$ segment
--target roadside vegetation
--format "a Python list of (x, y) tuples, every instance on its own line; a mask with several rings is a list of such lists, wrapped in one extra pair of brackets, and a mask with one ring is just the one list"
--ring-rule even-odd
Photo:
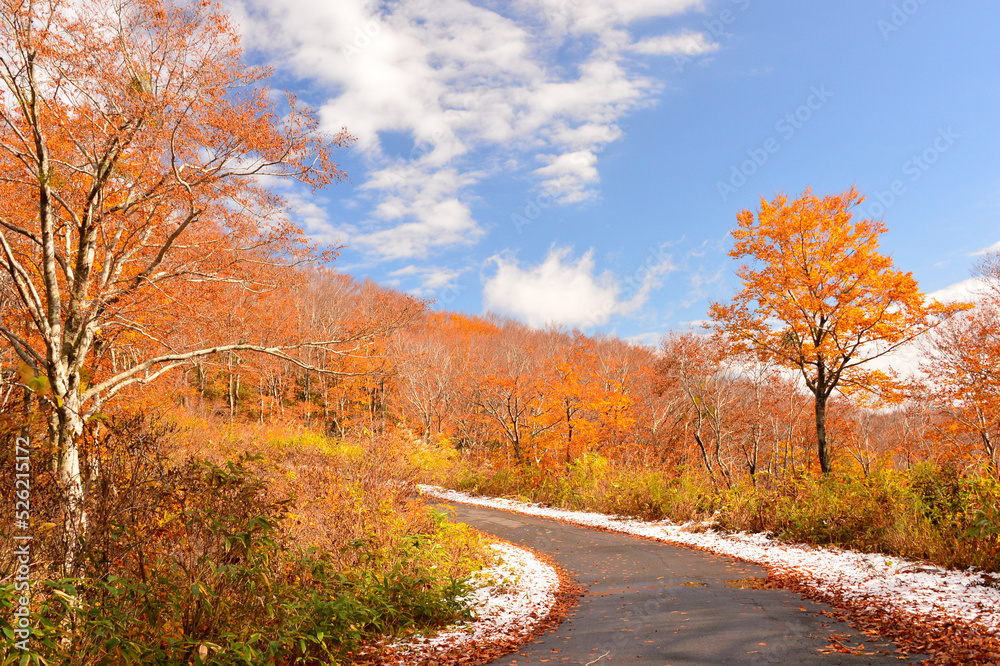
[[(1000, 306), (1000, 257), (990, 256), (976, 267), (980, 290), (977, 303), (940, 303), (921, 295), (913, 278), (878, 251), (882, 222), (853, 217), (861, 196), (854, 189), (820, 198), (807, 191), (794, 201), (783, 195), (739, 214), (731, 257), (742, 261), (736, 271), (743, 287), (728, 304), (715, 303), (705, 332), (666, 334), (655, 352), (609, 339), (544, 333), (524, 336), (516, 347), (508, 330), (496, 329), (492, 346), (473, 328), (456, 343), (476, 359), (477, 370), (458, 394), (471, 409), (453, 411), (452, 429), (432, 427), (443, 419), (423, 418), (442, 445), (425, 448), (422, 460), (427, 482), (490, 495), (509, 495), (563, 507), (654, 519), (693, 521), (727, 530), (767, 532), (779, 538), (891, 554), (957, 568), (1000, 570), (1000, 492), (997, 444), (1000, 434), (1000, 346), (997, 335)], [(903, 347), (920, 356), (920, 377), (901, 377), (871, 364)], [(425, 411), (448, 412), (442, 399)], [(453, 373), (455, 353), (446, 367)]]
[[(114, 418), (88, 432), (86, 467), (92, 471), (87, 508), (87, 539), (78, 546), (77, 569), (67, 572), (65, 515), (51, 470), (51, 450), (43, 445), (33, 449), (34, 485), (31, 600), (33, 631), (29, 663), (74, 664), (113, 663), (181, 664), (349, 663), (357, 651), (386, 636), (408, 636), (471, 617), (462, 602), (470, 575), (492, 560), (482, 538), (415, 499), (410, 470), (398, 448), (385, 440), (337, 444), (306, 430), (235, 426), (195, 419), (185, 424), (133, 415)], [(10, 628), (3, 629), (3, 663), (23, 663)], [(8, 584), (0, 586), (0, 601), (9, 608), (20, 594)], [(1, 564), (5, 572), (17, 570), (12, 548), (4, 548)], [(4, 447), (2, 464), (12, 468), (13, 447)], [(15, 532), (7, 511), (2, 522), (3, 535)], [(2, 501), (14, 502), (10, 486), (3, 484)]]
[(423, 478), (427, 483), (487, 496), (509, 497), (558, 507), (652, 520), (668, 519), (678, 523), (694, 523), (691, 528), (765, 533), (789, 541), (889, 554), (957, 569), (973, 566), (989, 572), (1000, 571), (1000, 488), (992, 477), (964, 476), (953, 466), (922, 463), (906, 471), (881, 470), (868, 476), (853, 469), (825, 477), (808, 474), (781, 480), (758, 478), (756, 485), (742, 480), (727, 487), (714, 484), (700, 469), (680, 471), (618, 465), (594, 454), (576, 462), (564, 473), (547, 473), (536, 470), (520, 470), (469, 458), (446, 466), (428, 466)]

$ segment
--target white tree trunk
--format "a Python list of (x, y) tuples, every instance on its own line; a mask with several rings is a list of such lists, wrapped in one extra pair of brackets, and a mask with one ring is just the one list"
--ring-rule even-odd
[(65, 494), (65, 510), (64, 523), (68, 544), (65, 565), (66, 574), (74, 575), (78, 566), (78, 556), (87, 532), (87, 516), (85, 504), (85, 485), (82, 472), (80, 446), (84, 425), (83, 419), (80, 414), (78, 400), (71, 398), (63, 401), (56, 411), (54, 422), (56, 429), (54, 436), (59, 451), (57, 470), (59, 484)]

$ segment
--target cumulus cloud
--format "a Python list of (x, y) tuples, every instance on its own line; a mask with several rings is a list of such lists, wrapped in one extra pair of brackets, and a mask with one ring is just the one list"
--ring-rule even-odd
[(519, 4), (523, 7), (541, 13), (553, 29), (561, 30), (575, 34), (605, 34), (610, 27), (626, 25), (636, 20), (675, 15), (692, 9), (701, 8), (703, 4), (702, 0), (522, 0)]
[[(355, 236), (354, 244), (386, 259), (398, 259), (427, 255), (432, 247), (468, 243), (479, 237), (483, 232), (474, 221), (467, 206), (455, 198), (428, 202), (427, 205), (407, 206), (416, 218), (393, 227)], [(391, 220), (401, 216), (394, 213), (385, 217)]]
[(355, 245), (383, 258), (392, 259), (426, 256), (433, 248), (472, 243), (484, 233), (474, 220), (468, 205), (454, 195), (465, 185), (474, 182), (475, 174), (462, 174), (454, 169), (439, 169), (418, 180), (406, 178), (409, 167), (398, 169), (393, 167), (376, 172), (363, 188), (380, 190), (383, 198), (373, 211), (373, 219), (395, 225), (358, 234), (352, 239)]
[[(621, 135), (617, 123), (625, 114), (650, 103), (662, 84), (646, 76), (635, 55), (696, 54), (711, 51), (711, 40), (700, 32), (663, 35), (635, 43), (628, 31), (634, 21), (674, 16), (701, 7), (700, 0), (531, 0), (480, 6), (468, 0), (401, 0), (389, 4), (358, 0), (229, 0), (248, 44), (279, 69), (306, 81), (318, 99), (323, 128), (334, 132), (345, 126), (358, 138), (357, 147), (369, 166), (364, 189), (369, 205), (367, 219), (360, 219), (352, 243), (381, 259), (410, 258), (479, 239), (483, 231), (469, 210), (470, 190), (491, 172), (470, 168), (474, 156), (493, 155), (492, 163), (544, 164), (534, 174), (561, 204), (590, 199), (600, 181), (596, 164), (601, 148)], [(388, 133), (413, 141), (414, 152), (401, 158), (385, 146)]]
[(541, 327), (550, 324), (586, 329), (606, 324), (611, 316), (634, 313), (646, 303), (653, 289), (660, 285), (661, 278), (674, 268), (669, 255), (652, 256), (627, 279), (620, 279), (608, 270), (597, 275), (593, 249), (578, 258), (572, 257), (572, 249), (553, 247), (539, 265), (523, 267), (514, 257), (499, 255), (490, 258), (497, 270), (484, 284), (484, 299), (486, 309), (511, 315), (534, 327)]
[(561, 203), (575, 203), (591, 197), (593, 192), (587, 189), (587, 184), (599, 182), (599, 174), (596, 166), (598, 157), (590, 150), (581, 150), (570, 153), (540, 156), (542, 160), (548, 162), (547, 166), (536, 169), (535, 173), (543, 178), (544, 189), (554, 195)]
[(328, 202), (322, 195), (312, 194), (308, 196), (298, 189), (288, 187), (288, 183), (282, 183), (281, 187), (286, 190), (282, 192), (292, 216), (310, 238), (319, 244), (331, 247), (339, 247), (348, 242), (357, 230), (352, 224), (336, 224), (331, 220), (327, 207)]

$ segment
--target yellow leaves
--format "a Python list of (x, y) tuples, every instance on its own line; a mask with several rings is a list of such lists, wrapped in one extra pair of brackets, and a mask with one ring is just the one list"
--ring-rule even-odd
[(39, 373), (22, 361), (18, 362), (18, 372), (21, 383), (37, 394), (44, 395), (49, 395), (51, 392), (51, 387), (47, 376)]
[(157, 527), (162, 528), (172, 522), (177, 518), (178, 518), (178, 514), (167, 512), (161, 517), (157, 520)]

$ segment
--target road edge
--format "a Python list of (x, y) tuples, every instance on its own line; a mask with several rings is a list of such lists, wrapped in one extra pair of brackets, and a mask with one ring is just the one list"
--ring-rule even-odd
[(367, 666), (451, 666), (485, 665), (505, 655), (515, 652), (524, 645), (562, 624), (579, 602), (583, 592), (567, 571), (548, 555), (531, 548), (516, 544), (474, 528), (470, 528), (491, 542), (504, 544), (518, 550), (525, 551), (554, 570), (558, 579), (553, 601), (544, 615), (527, 624), (522, 624), (513, 631), (514, 635), (499, 641), (465, 643), (461, 645), (446, 647), (413, 643), (402, 649), (387, 643), (379, 643), (354, 656), (351, 663)]
[[(767, 581), (761, 587), (774, 587), (786, 589), (809, 599), (826, 603), (835, 609), (826, 614), (863, 632), (876, 632), (894, 641), (899, 647), (900, 656), (911, 655), (931, 655), (923, 664), (937, 666), (963, 666), (969, 664), (1000, 664), (1000, 638), (983, 632), (979, 627), (960, 622), (943, 622), (930, 620), (910, 613), (894, 612), (890, 609), (865, 606), (834, 591), (818, 588), (787, 572), (780, 572), (772, 565), (742, 558), (723, 552), (721, 555), (759, 566), (768, 571)], [(557, 516), (540, 516), (520, 511), (515, 507), (490, 506), (490, 509), (566, 523), (581, 528), (623, 535), (638, 539), (669, 544), (673, 546), (720, 555), (711, 548), (612, 529), (597, 525), (592, 525)], [(438, 497), (421, 489), (422, 494), (444, 501), (479, 506), (475, 501), (464, 502), (454, 497)], [(841, 646), (840, 652), (854, 652), (849, 646)], [(498, 499), (483, 495), (481, 499)]]

